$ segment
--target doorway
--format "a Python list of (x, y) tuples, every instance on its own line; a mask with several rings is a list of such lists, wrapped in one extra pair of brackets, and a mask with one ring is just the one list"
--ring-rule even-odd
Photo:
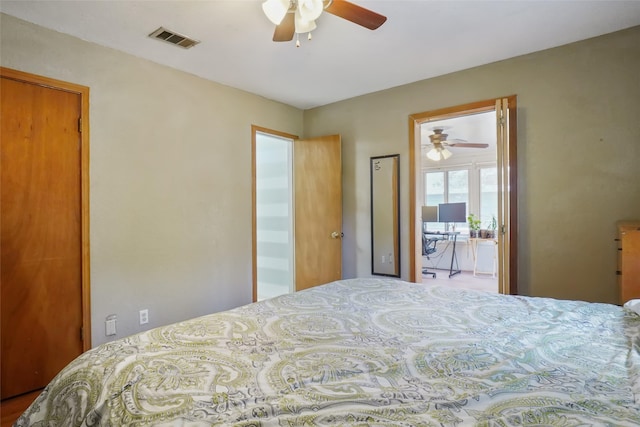
[(256, 252), (254, 263), (256, 295), (255, 300), (261, 300), (292, 292), (294, 288), (294, 262), (293, 258), (294, 238), (293, 215), (293, 171), (292, 166), (293, 142), (295, 137), (257, 131), (255, 135), (254, 153), (255, 187), (254, 212), (255, 218), (255, 233), (254, 245)]
[(2, 400), (43, 388), (65, 365), (91, 346), (90, 329), (89, 269), (89, 235), (88, 110), (89, 88), (17, 71), (1, 68), (2, 149), (1, 180), (2, 195), (1, 252)]
[(341, 278), (342, 239), (342, 207), (341, 140), (339, 134), (299, 140), (296, 136), (263, 128), (252, 125), (252, 177), (253, 297), (254, 301), (331, 282)]
[[(490, 263), (492, 272), (497, 276), (497, 290), (502, 293), (517, 294), (517, 237), (516, 233), (517, 209), (516, 120), (516, 96), (493, 99), (411, 115), (409, 119), (410, 135), (410, 237), (410, 281), (422, 282), (422, 244), (424, 237), (424, 225), (422, 219), (423, 203), (450, 202), (464, 202), (467, 206), (467, 212), (486, 217), (484, 223), (495, 230), (495, 239), (489, 253), (495, 255), (495, 264)], [(470, 148), (486, 148), (490, 145), (483, 141), (466, 141), (454, 137), (441, 145), (441, 140), (447, 140), (447, 131), (456, 136), (453, 126), (462, 127), (462, 121), (492, 117), (495, 142), (495, 157), (473, 160)], [(434, 224), (438, 227), (445, 227), (442, 232), (449, 233), (446, 239), (460, 238), (467, 243), (468, 258), (472, 258), (474, 275), (485, 270), (477, 269), (476, 257), (482, 253), (486, 254), (486, 248), (476, 247), (475, 243), (488, 243), (479, 239), (471, 239), (467, 222), (457, 217), (458, 224)], [(466, 167), (433, 167), (431, 178), (432, 182), (442, 181), (442, 195), (427, 196), (426, 191), (425, 154), (436, 162), (449, 158), (467, 156)], [(453, 182), (472, 183), (478, 187), (477, 195), (465, 194), (463, 190), (453, 188), (447, 195), (447, 177)], [(480, 181), (484, 178), (487, 184), (493, 179), (496, 189), (495, 200), (485, 196), (485, 203), (481, 203)], [(424, 128), (432, 132), (430, 151), (422, 148)], [(459, 281), (460, 277), (450, 273), (449, 277)], [(451, 231), (450, 226), (459, 228)], [(467, 200), (457, 200), (461, 197)]]
[[(430, 247), (423, 251), (423, 282), (461, 288), (498, 292), (497, 265), (497, 240), (495, 231), (497, 214), (497, 157), (496, 114), (494, 110), (438, 120), (429, 120), (422, 123), (420, 127), (422, 169), (421, 174), (424, 192), (418, 202), (439, 214), (436, 221), (425, 222), (423, 217), (423, 227)], [(462, 204), (461, 215), (458, 219), (450, 216), (446, 210)], [(458, 272), (455, 276), (444, 274), (450, 269), (452, 259)], [(469, 218), (476, 219), (470, 225)], [(451, 243), (455, 237), (456, 247)], [(430, 234), (435, 232), (452, 234)]]

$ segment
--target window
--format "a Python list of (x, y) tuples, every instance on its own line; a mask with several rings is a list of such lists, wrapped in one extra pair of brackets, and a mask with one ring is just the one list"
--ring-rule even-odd
[[(469, 212), (469, 169), (459, 169), (454, 170), (431, 172), (424, 173), (425, 181), (425, 205), (432, 206), (436, 206), (441, 203), (452, 203), (463, 202), (467, 203), (467, 212)], [(429, 223), (427, 226), (430, 231), (453, 231), (453, 225), (442, 223)], [(455, 230), (464, 233), (468, 233), (468, 226), (466, 222), (455, 224)]]
[[(424, 170), (425, 205), (436, 206), (441, 203), (467, 202), (467, 215), (474, 212), (481, 221), (481, 227), (484, 229), (488, 228), (493, 217), (497, 217), (497, 188), (497, 169), (494, 163), (475, 163), (462, 166), (458, 165), (449, 169)], [(442, 223), (429, 223), (427, 226), (430, 231), (446, 231), (452, 229), (451, 225)], [(455, 230), (465, 234), (468, 233), (468, 223), (455, 223)]]
[(426, 202), (425, 205), (432, 206), (436, 206), (441, 203), (445, 203), (445, 187), (444, 180), (445, 172), (432, 172), (425, 174), (425, 198)]
[(482, 228), (487, 228), (493, 217), (497, 218), (498, 205), (497, 200), (497, 192), (498, 188), (497, 183), (497, 167), (487, 167), (485, 168), (480, 168), (479, 192), (480, 202), (479, 217), (481, 220)]

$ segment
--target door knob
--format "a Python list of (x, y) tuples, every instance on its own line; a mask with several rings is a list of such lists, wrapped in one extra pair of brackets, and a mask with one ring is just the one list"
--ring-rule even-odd
[(343, 237), (344, 234), (340, 232), (335, 231), (331, 233), (331, 238), (335, 239)]

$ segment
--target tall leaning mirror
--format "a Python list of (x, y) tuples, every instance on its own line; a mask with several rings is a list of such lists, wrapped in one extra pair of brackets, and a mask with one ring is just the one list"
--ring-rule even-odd
[(371, 201), (371, 242), (372, 264), (372, 274), (395, 277), (400, 277), (400, 250), (399, 195), (399, 154), (371, 157), (370, 161)]

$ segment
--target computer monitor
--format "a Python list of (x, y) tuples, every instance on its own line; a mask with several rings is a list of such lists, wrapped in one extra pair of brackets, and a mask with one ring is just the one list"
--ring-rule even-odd
[(449, 203), (439, 204), (438, 209), (438, 221), (448, 223), (464, 223), (467, 221), (466, 216), (466, 202), (462, 202), (458, 203)]
[(438, 222), (438, 206), (422, 206), (422, 222)]

